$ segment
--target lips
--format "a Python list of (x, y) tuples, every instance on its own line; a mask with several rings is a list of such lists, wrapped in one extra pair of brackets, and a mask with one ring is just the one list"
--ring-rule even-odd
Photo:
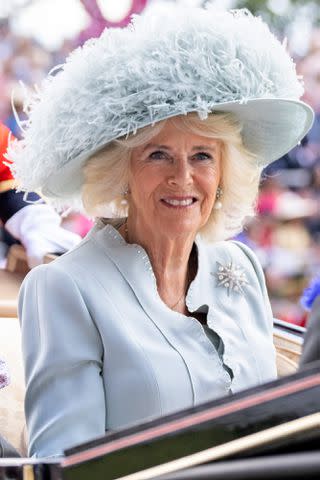
[(186, 197), (165, 197), (161, 198), (161, 202), (170, 207), (180, 208), (184, 208), (189, 207), (195, 203), (196, 201), (197, 203), (197, 198), (190, 196)]

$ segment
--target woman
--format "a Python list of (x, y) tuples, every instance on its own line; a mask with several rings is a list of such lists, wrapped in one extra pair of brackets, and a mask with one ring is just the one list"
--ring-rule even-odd
[[(72, 55), (60, 73), (46, 81), (42, 90), (27, 108), (30, 114), (22, 141), (12, 145), (9, 153), (22, 189), (36, 189), (57, 205), (72, 203), (101, 218), (80, 245), (53, 263), (36, 268), (26, 278), (20, 295), (20, 309), (27, 388), (26, 405), (30, 454), (38, 456), (60, 455), (66, 448), (118, 428), (195, 405), (272, 379), (276, 377), (275, 354), (272, 339), (272, 315), (261, 269), (251, 251), (239, 243), (225, 240), (241, 230), (245, 216), (252, 214), (262, 166), (279, 157), (300, 140), (311, 125), (313, 116), (310, 108), (298, 100), (302, 90), (293, 65), (284, 48), (272, 35), (263, 23), (246, 12), (219, 13), (214, 10), (173, 6), (161, 15), (136, 18), (133, 27), (122, 30), (110, 30)], [(104, 218), (112, 213), (112, 223)]]

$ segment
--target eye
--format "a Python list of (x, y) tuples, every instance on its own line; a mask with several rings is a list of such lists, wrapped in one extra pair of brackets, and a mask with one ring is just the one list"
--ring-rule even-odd
[(213, 160), (213, 158), (211, 154), (204, 152), (199, 152), (192, 156), (193, 159), (201, 161), (209, 160)]
[(149, 156), (150, 159), (156, 160), (160, 160), (167, 159), (168, 157), (167, 153), (163, 151), (159, 150), (152, 152)]

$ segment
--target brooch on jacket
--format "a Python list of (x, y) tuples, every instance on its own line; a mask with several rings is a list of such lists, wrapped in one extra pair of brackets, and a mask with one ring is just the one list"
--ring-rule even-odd
[(226, 265), (222, 265), (220, 262), (216, 262), (218, 266), (218, 271), (214, 273), (218, 281), (217, 286), (226, 288), (229, 297), (231, 290), (239, 293), (243, 293), (243, 286), (249, 283), (246, 277), (245, 271), (238, 265), (235, 265), (231, 262)]

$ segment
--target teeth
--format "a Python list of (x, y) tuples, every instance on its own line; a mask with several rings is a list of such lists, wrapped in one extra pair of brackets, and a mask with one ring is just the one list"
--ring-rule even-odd
[(171, 205), (176, 206), (188, 206), (192, 204), (193, 203), (193, 199), (192, 198), (188, 198), (188, 199), (179, 200), (175, 199), (164, 199), (165, 202)]

